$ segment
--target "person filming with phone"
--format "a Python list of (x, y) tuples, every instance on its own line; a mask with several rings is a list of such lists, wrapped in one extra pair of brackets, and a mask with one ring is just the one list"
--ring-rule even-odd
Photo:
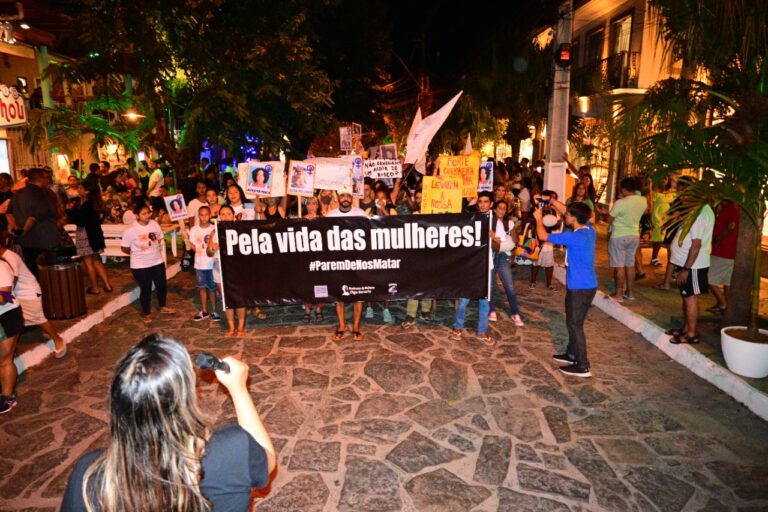
[(214, 364), (202, 366), (200, 354), (197, 359), (200, 367), (214, 367), (217, 380), (229, 391), (239, 423), (214, 429), (197, 402), (195, 373), (189, 354), (181, 342), (153, 333), (130, 349), (118, 363), (111, 386), (109, 399), (110, 433), (107, 449), (87, 453), (76, 462), (65, 491), (61, 511), (246, 511), (250, 509), (251, 488), (265, 488), (276, 465), (275, 449), (255, 407), (247, 387), (248, 365), (228, 356), (221, 361), (205, 354)]

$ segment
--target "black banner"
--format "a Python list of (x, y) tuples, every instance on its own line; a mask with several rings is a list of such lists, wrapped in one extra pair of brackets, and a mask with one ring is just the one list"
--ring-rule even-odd
[(344, 302), (394, 300), (413, 298), (482, 298), (487, 296), (489, 280), (489, 215), (476, 213), (377, 217), (341, 217), (276, 221), (248, 221), (222, 222), (218, 224), (222, 277), (226, 307), (233, 307), (338, 301)]

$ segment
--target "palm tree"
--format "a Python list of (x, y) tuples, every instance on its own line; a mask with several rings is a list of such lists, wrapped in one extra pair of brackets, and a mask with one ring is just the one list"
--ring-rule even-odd
[[(653, 170), (652, 177), (658, 181), (670, 173), (689, 169), (708, 170), (703, 179), (689, 185), (686, 194), (690, 201), (672, 211), (672, 222), (679, 223), (685, 235), (705, 204), (716, 206), (723, 201), (733, 201), (741, 206), (740, 242), (753, 241), (739, 244), (734, 278), (729, 299), (730, 325), (748, 325), (749, 339), (757, 339), (760, 276), (761, 236), (768, 197), (768, 98), (765, 94), (768, 63), (768, 0), (649, 0), (651, 11), (658, 21), (660, 39), (669, 55), (683, 64), (681, 78), (663, 80), (650, 88), (644, 100), (633, 106), (623, 105), (619, 123), (626, 142), (632, 142), (639, 166)], [(751, 285), (738, 287), (738, 269), (751, 268)], [(733, 316), (740, 302), (750, 304), (748, 315), (742, 310), (741, 318)], [(746, 288), (751, 300), (736, 300), (740, 288)]]

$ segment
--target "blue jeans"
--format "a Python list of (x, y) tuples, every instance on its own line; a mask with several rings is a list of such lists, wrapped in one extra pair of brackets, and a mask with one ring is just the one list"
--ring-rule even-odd
[(509, 256), (503, 252), (499, 252), (494, 255), (493, 264), (494, 266), (491, 278), (491, 289), (492, 291), (490, 305), (490, 311), (495, 311), (495, 305), (493, 299), (496, 287), (496, 275), (499, 275), (510, 307), (509, 312), (510, 315), (517, 315), (520, 311), (516, 299), (516, 293), (514, 287), (511, 269), (508, 262)]
[[(488, 299), (479, 299), (479, 315), (477, 331), (479, 335), (483, 335), (487, 331), (488, 325), (489, 303)], [(463, 329), (465, 318), (467, 305), (469, 304), (470, 299), (465, 299), (463, 298), (458, 300), (455, 317), (454, 328), (458, 330)]]

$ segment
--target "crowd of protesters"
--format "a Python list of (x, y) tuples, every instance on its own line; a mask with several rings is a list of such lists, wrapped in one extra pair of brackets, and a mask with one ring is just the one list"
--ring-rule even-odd
[[(204, 159), (177, 182), (161, 159), (140, 162), (128, 158), (125, 166), (113, 170), (107, 161), (90, 164), (86, 172), (76, 160), (66, 182), (54, 186), (51, 169), (29, 169), (15, 185), (7, 174), (0, 174), (0, 264), (0, 297), (0, 322), (5, 338), (0, 344), (0, 415), (14, 406), (15, 367), (12, 362), (16, 343), (25, 326), (39, 325), (54, 342), (56, 358), (66, 355), (66, 345), (39, 308), (38, 256), (65, 243), (64, 223), (77, 225), (73, 250), (83, 262), (89, 284), (86, 292), (93, 295), (114, 291), (101, 257), (105, 247), (101, 224), (124, 224), (122, 251), (130, 257), (130, 268), (140, 288), (140, 306), (145, 322), (151, 322), (151, 295), (154, 287), (160, 313), (176, 313), (167, 304), (162, 224), (171, 222), (163, 197), (182, 193), (190, 215), (181, 227), (201, 306), (193, 321), (226, 319), (226, 336), (245, 336), (248, 314), (263, 320), (267, 314), (259, 308), (239, 308), (216, 312), (222, 294), (218, 248), (213, 231), (215, 221), (270, 220), (304, 217), (412, 215), (421, 213), (421, 174), (406, 166), (404, 177), (393, 180), (365, 180), (362, 199), (353, 199), (352, 194), (319, 190), (311, 197), (249, 198), (238, 183), (231, 159), (217, 166)], [(494, 162), (493, 192), (480, 192), (477, 198), (464, 200), (463, 210), (489, 214), (493, 292), (490, 300), (479, 300), (476, 338), (489, 346), (496, 343), (488, 329), (503, 310), (514, 325), (523, 328), (525, 315), (517, 301), (513, 268), (530, 264), (529, 288), (539, 286), (539, 269), (543, 267), (546, 290), (554, 291), (555, 247), (567, 249), (566, 313), (569, 338), (567, 352), (554, 355), (567, 375), (590, 376), (583, 322), (598, 287), (594, 272), (595, 219), (600, 215), (608, 222), (608, 254), (616, 285), (609, 298), (618, 302), (635, 300), (635, 284), (644, 280), (641, 243), (647, 239), (652, 248), (650, 266), (661, 267), (660, 247), (667, 247), (665, 279), (658, 287), (668, 289), (674, 279), (681, 291), (685, 325), (668, 331), (671, 343), (697, 343), (698, 296), (711, 289), (716, 302), (708, 311), (723, 314), (735, 256), (738, 205), (726, 204), (716, 213), (706, 206), (681, 241), (679, 230), (665, 230), (668, 211), (685, 199), (684, 180), (663, 179), (659, 184), (633, 177), (620, 181), (620, 194), (610, 209), (601, 206), (589, 167), (577, 168), (567, 162), (577, 182), (564, 202), (552, 191), (544, 190), (544, 161)], [(362, 319), (372, 320), (379, 308), (385, 323), (396, 323), (388, 303), (353, 303), (351, 327), (346, 317), (345, 304), (336, 303), (338, 326), (331, 337), (338, 342), (350, 331), (354, 341), (364, 340)], [(408, 300), (402, 328), (434, 322), (434, 300)], [(456, 299), (452, 338), (462, 340), (469, 299)], [(538, 241), (537, 258), (514, 258), (515, 247), (526, 233)], [(304, 323), (324, 322), (324, 303), (304, 303)], [(496, 292), (503, 292), (505, 309), (497, 310)], [(431, 161), (424, 174), (432, 174), (437, 164)], [(17, 250), (17, 257), (1, 256)]]

